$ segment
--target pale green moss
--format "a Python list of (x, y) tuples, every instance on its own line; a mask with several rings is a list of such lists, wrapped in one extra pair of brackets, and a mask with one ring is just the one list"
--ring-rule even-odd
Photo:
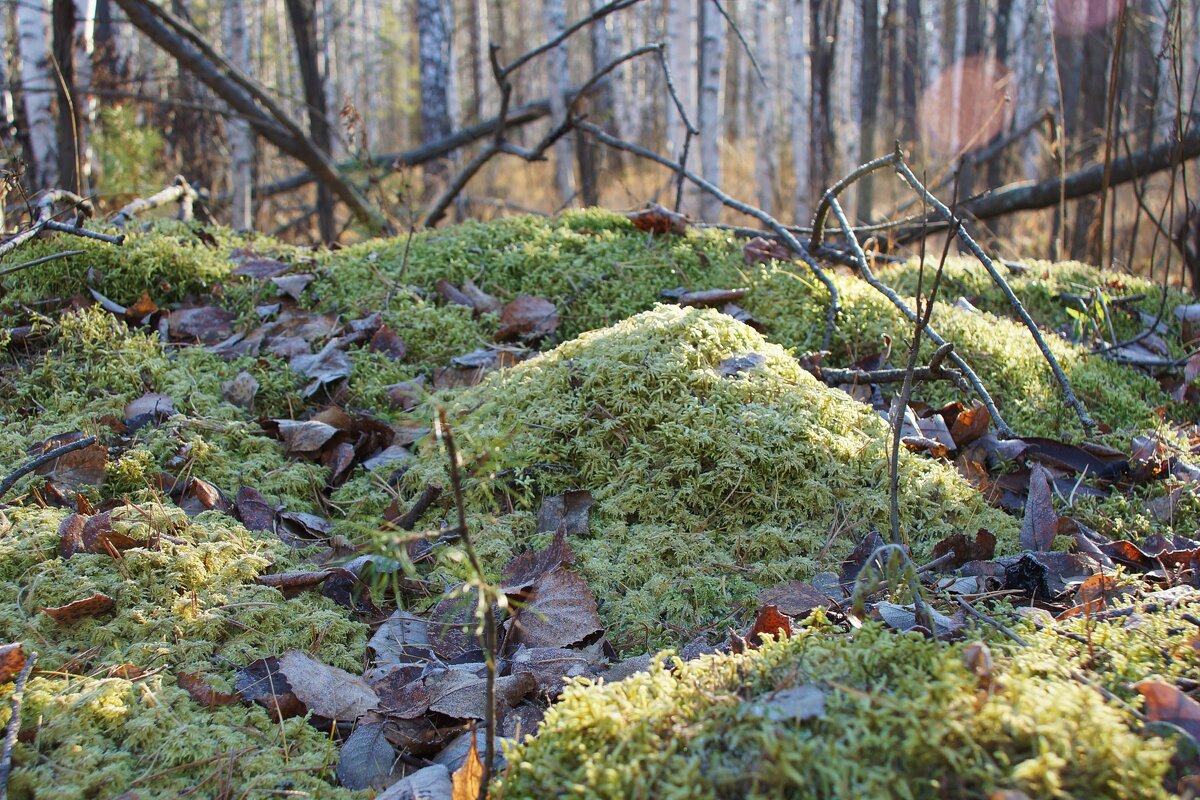
[[(1038, 797), (1160, 798), (1172, 748), (1167, 741), (1134, 733), (1129, 715), (1106, 703), (1094, 689), (1071, 681), (1044, 642), (1028, 652), (995, 642), (994, 690), (986, 692), (962, 663), (962, 645), (945, 645), (867, 625), (852, 635), (831, 631), (819, 624), (745, 655), (714, 656), (667, 668), (661, 665), (615, 684), (593, 685), (578, 679), (548, 713), (537, 736), (509, 752), (511, 766), (499, 783), (497, 796), (506, 800), (554, 795), (584, 798), (877, 797), (881, 798), (976, 797), (1007, 789)], [(814, 683), (825, 691), (825, 716), (805, 721), (770, 722), (749, 712), (748, 705), (774, 691)]]
[[(495, 375), (462, 396), (451, 414), (467, 458), (487, 461), (472, 493), (479, 510), (490, 508), (498, 474), (520, 504), (573, 488), (587, 489), (596, 497), (591, 538), (574, 543), (581, 571), (604, 604), (601, 614), (619, 639), (630, 644), (672, 640), (656, 632), (674, 627), (676, 634), (707, 626), (766, 585), (809, 576), (845, 555), (863, 533), (888, 524), (887, 425), (872, 409), (816, 381), (785, 351), (746, 326), (714, 311), (661, 306), (612, 327), (588, 333), (546, 354)], [(901, 460), (899, 493), (904, 532), (919, 559), (938, 539), (959, 530), (991, 529), (1006, 548), (1015, 543), (1016, 521), (991, 507), (948, 465), (904, 453)], [(497, 557), (538, 541), (530, 538), (531, 520), (504, 518), (484, 525), (480, 540), (494, 545)], [(444, 458), (432, 444), (403, 481), (410, 497), (430, 481), (445, 486)], [(729, 378), (717, 372), (722, 360), (751, 353), (761, 356), (761, 364)]]

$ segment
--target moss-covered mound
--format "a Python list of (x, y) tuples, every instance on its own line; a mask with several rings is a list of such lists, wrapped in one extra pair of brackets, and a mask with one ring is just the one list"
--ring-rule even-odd
[[(814, 379), (785, 351), (742, 323), (716, 311), (659, 306), (616, 325), (589, 333), (493, 377), (461, 396), (451, 415), (458, 431), (487, 462), (481, 483), (489, 488), (506, 479), (519, 504), (572, 489), (589, 490), (595, 499), (590, 538), (573, 543), (580, 569), (603, 604), (603, 616), (621, 640), (662, 628), (696, 633), (763, 588), (835, 565), (868, 530), (888, 528), (888, 435), (885, 421), (868, 407)], [(956, 531), (990, 528), (1007, 549), (1015, 544), (1017, 521), (992, 508), (951, 466), (905, 453), (901, 458), (899, 491), (903, 530), (919, 558), (938, 540)], [(485, 524), (480, 544), (497, 568), (526, 546), (545, 544), (531, 535), (529, 514)], [(405, 481), (413, 498), (428, 483), (447, 486), (443, 456), (431, 445)], [(481, 511), (495, 505), (489, 492), (478, 499)]]
[[(1173, 747), (1162, 739), (1139, 734), (1127, 709), (1107, 702), (1096, 689), (1070, 679), (1072, 645), (1051, 632), (1035, 637), (1029, 650), (993, 640), (991, 676), (982, 678), (964, 663), (964, 645), (946, 645), (868, 625), (849, 636), (818, 624), (744, 655), (718, 655), (684, 663), (669, 661), (618, 683), (594, 685), (580, 679), (549, 712), (538, 736), (515, 749), (497, 795), (505, 800), (559, 796), (597, 798), (695, 797), (700, 798), (900, 798), (983, 797), (1007, 789), (1032, 797), (1155, 798), (1168, 796), (1163, 786)], [(1195, 668), (1196, 656), (1179, 635), (1158, 641), (1183, 659), (1182, 669)], [(1094, 652), (1117, 643), (1100, 630)], [(799, 687), (810, 687), (805, 703), (792, 705)], [(1152, 673), (1158, 658), (1137, 664), (1141, 674)], [(1140, 646), (1128, 647), (1117, 658), (1134, 660)], [(812, 705), (812, 692), (823, 693), (824, 709)]]

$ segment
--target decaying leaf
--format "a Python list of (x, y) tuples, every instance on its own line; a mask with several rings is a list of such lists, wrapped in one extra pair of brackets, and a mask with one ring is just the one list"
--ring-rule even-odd
[(229, 693), (216, 690), (199, 675), (186, 672), (178, 672), (176, 676), (176, 682), (178, 686), (186, 691), (196, 702), (209, 708), (241, 702), (241, 696), (236, 693)]
[(27, 657), (20, 642), (0, 645), (0, 685), (9, 683), (25, 666)]
[(986, 691), (991, 689), (993, 685), (993, 660), (990, 650), (985, 643), (976, 641), (963, 648), (963, 662), (965, 667), (975, 675), (981, 689)]
[(313, 380), (302, 392), (304, 397), (309, 397), (314, 394), (323, 386), (347, 378), (350, 374), (352, 365), (346, 353), (339, 348), (340, 342), (335, 339), (327, 343), (320, 352), (314, 355), (303, 354), (295, 356), (288, 362), (292, 370)]
[(404, 340), (388, 325), (384, 324), (379, 327), (370, 340), (369, 347), (370, 352), (378, 352), (383, 354), (393, 361), (402, 361), (407, 354), (407, 346)]
[[(95, 443), (67, 453), (37, 468), (36, 474), (47, 477), (60, 491), (77, 492), (85, 487), (92, 486), (99, 487), (103, 485), (105, 478), (105, 465), (107, 461), (107, 448), (99, 442)], [(49, 438), (29, 449), (28, 455), (37, 456), (61, 446), (85, 438), (78, 430)]]
[(317, 453), (338, 433), (338, 429), (331, 425), (315, 420), (302, 421), (281, 419), (271, 421), (277, 426), (278, 435), (290, 454), (312, 455)]
[(799, 686), (777, 690), (759, 698), (747, 706), (747, 712), (752, 715), (775, 722), (792, 721), (801, 721), (825, 717), (825, 692), (819, 687), (811, 683)]
[(1145, 700), (1145, 713), (1148, 718), (1154, 721), (1170, 723), (1188, 733), (1196, 742), (1200, 742), (1200, 704), (1174, 686), (1156, 680), (1143, 680), (1133, 685)]
[(274, 531), (276, 511), (257, 490), (247, 486), (241, 486), (237, 494), (234, 503), (235, 515), (249, 531)]
[(741, 355), (729, 357), (721, 361), (716, 368), (718, 374), (726, 378), (731, 378), (759, 367), (765, 363), (765, 358), (757, 353), (746, 353)]
[(274, 656), (254, 661), (239, 670), (235, 679), (235, 689), (244, 700), (256, 703), (267, 709), (276, 720), (303, 715), (306, 710), (304, 705), (293, 692), (290, 682), (280, 669), (279, 658)]
[(791, 581), (765, 590), (759, 594), (758, 599), (762, 607), (773, 606), (782, 614), (795, 619), (800, 619), (816, 608), (830, 606), (831, 599), (809, 584), (798, 581)]
[(315, 278), (311, 273), (297, 273), (283, 276), (270, 277), (270, 281), (276, 286), (280, 294), (289, 296), (294, 300), (299, 301), (304, 290)]
[(397, 762), (397, 753), (385, 736), (386, 726), (382, 721), (361, 722), (342, 745), (336, 771), (340, 783), (343, 787), (354, 790), (372, 789), (377, 791), (387, 788), (399, 778), (395, 771), (403, 768)]
[(792, 633), (791, 625), (792, 621), (789, 617), (781, 613), (775, 605), (765, 605), (759, 611), (752, 627), (746, 638), (747, 644), (752, 648), (758, 647), (762, 642), (762, 635), (770, 635), (776, 638), (790, 637)]
[(559, 319), (555, 305), (544, 297), (522, 295), (504, 306), (500, 313), (500, 327), (493, 338), (497, 341), (501, 342), (523, 339), (529, 340), (542, 338), (552, 334), (558, 329)]
[(447, 800), (452, 797), (453, 789), (452, 779), (446, 767), (439, 764), (434, 764), (417, 771), (399, 781), (377, 796), (374, 800)]
[[(904, 631), (910, 631), (922, 626), (922, 622), (918, 619), (915, 607), (911, 605), (899, 605), (885, 601), (875, 604), (875, 610), (884, 623), (895, 630)], [(933, 609), (926, 604), (926, 609), (930, 614), (936, 630), (930, 632), (939, 638), (953, 635), (962, 629), (964, 623), (956, 617), (949, 617)]]
[(255, 377), (243, 369), (231, 381), (223, 382), (221, 386), (223, 397), (232, 404), (247, 409), (253, 408), (255, 398), (259, 388), (259, 383)]
[(379, 699), (369, 685), (360, 677), (340, 669), (323, 664), (307, 654), (297, 650), (290, 650), (278, 658), (279, 672), (284, 675), (291, 687), (291, 691), (302, 704), (315, 715), (339, 722), (353, 722), (366, 713), (379, 708)]
[(481, 290), (471, 279), (467, 278), (464, 282), (462, 288), (462, 294), (468, 297), (474, 309), (477, 314), (488, 313), (498, 311), (501, 305), (497, 298)]
[(973, 540), (962, 533), (955, 533), (934, 545), (931, 554), (931, 560), (936, 560), (953, 551), (954, 556), (942, 565), (942, 571), (948, 571), (956, 569), (971, 561), (989, 561), (995, 557), (996, 538), (988, 529), (980, 528)]
[(743, 246), (743, 258), (745, 263), (749, 265), (768, 262), (772, 260), (787, 261), (794, 260), (794, 255), (789, 248), (776, 241), (766, 239), (762, 237), (754, 237), (746, 242)]
[(1047, 469), (1039, 464), (1032, 469), (1029, 480), (1029, 492), (1022, 524), (1020, 539), (1021, 546), (1027, 550), (1038, 552), (1050, 550), (1059, 527), (1059, 518), (1053, 507), (1050, 475)]
[(537, 532), (554, 533), (561, 528), (566, 536), (586, 536), (589, 531), (588, 512), (595, 502), (590, 492), (583, 490), (572, 490), (562, 494), (544, 498), (537, 514)]
[(635, 228), (642, 231), (657, 234), (674, 234), (681, 235), (686, 232), (688, 225), (687, 219), (684, 215), (670, 210), (658, 204), (650, 204), (645, 209), (627, 214), (628, 218)]
[(214, 306), (178, 309), (170, 313), (168, 317), (169, 330), (174, 337), (193, 340), (206, 345), (212, 345), (228, 338), (233, 332), (232, 324), (236, 317), (231, 311)]
[(275, 259), (259, 256), (249, 255), (241, 257), (241, 264), (232, 270), (232, 274), (259, 280), (264, 280), (281, 275), (288, 270), (290, 266)]
[(178, 413), (175, 408), (170, 397), (160, 393), (148, 392), (127, 404), (124, 410), (124, 421), (129, 431), (134, 431), (148, 424), (152, 424), (166, 419)]
[(593, 675), (594, 671), (585, 654), (578, 650), (559, 648), (527, 648), (522, 646), (513, 654), (511, 661), (514, 671), (530, 673), (536, 682), (538, 692), (552, 700), (557, 698), (563, 690), (565, 679)]
[(112, 609), (115, 604), (114, 600), (106, 594), (97, 592), (89, 597), (56, 607), (45, 607), (38, 609), (45, 613), (59, 624), (72, 624), (84, 619), (102, 614)]
[(736, 289), (715, 289), (683, 292), (675, 301), (682, 306), (704, 307), (719, 306), (742, 299), (750, 289), (744, 288)]
[(539, 577), (534, 583), (514, 615), (509, 641), (514, 645), (521, 644), (531, 647), (567, 647), (593, 638), (602, 633), (604, 629), (599, 617), (596, 600), (585, 580), (574, 571), (559, 567)]
[(430, 660), (432, 649), (428, 621), (403, 609), (398, 609), (378, 628), (368, 643), (368, 647), (375, 653), (373, 667), (377, 669), (386, 669), (394, 666), (412, 663), (424, 663)]

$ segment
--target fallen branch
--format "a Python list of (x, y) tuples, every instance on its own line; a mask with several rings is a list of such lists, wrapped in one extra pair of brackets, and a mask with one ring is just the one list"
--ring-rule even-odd
[(34, 458), (16, 470), (0, 482), (0, 499), (24, 476), (44, 465), (66, 454), (96, 444), (97, 436), (90, 436), (62, 445)]
[(0, 277), (10, 274), (35, 266), (61, 259), (83, 254), (87, 251), (81, 250), (70, 250), (49, 255), (6, 268), (0, 270)]
[(147, 198), (138, 198), (127, 204), (110, 220), (110, 224), (119, 229), (124, 229), (130, 221), (140, 214), (153, 210), (174, 202), (179, 204), (179, 220), (190, 221), (193, 215), (193, 207), (198, 195), (183, 176), (176, 175), (172, 185)]
[[(907, 369), (896, 368), (873, 370), (865, 370), (849, 368), (827, 368), (821, 367), (819, 373), (822, 380), (828, 384), (886, 384), (903, 382), (909, 373)], [(963, 377), (958, 369), (943, 366), (943, 362), (950, 354), (953, 349), (953, 342), (947, 342), (936, 350), (927, 365), (914, 368), (912, 374), (914, 382), (928, 382), (938, 380), (949, 380), (961, 385)]]
[(20, 727), (20, 714), (25, 686), (38, 657), (37, 652), (31, 652), (27, 658), (24, 666), (16, 679), (12, 695), (10, 699), (10, 719), (6, 728), (3, 748), (0, 752), (0, 800), (6, 800), (8, 784), (12, 768), (12, 759)]

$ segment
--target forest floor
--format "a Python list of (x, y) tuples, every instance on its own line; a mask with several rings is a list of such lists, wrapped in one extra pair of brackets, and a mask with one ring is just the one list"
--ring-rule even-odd
[[(829, 352), (820, 353), (829, 294), (802, 264), (773, 260), (769, 248), (708, 228), (650, 232), (622, 214), (594, 210), (461, 225), (327, 252), (185, 223), (154, 222), (117, 245), (46, 237), (15, 252), (3, 267), (76, 248), (83, 253), (0, 275), (0, 700), (0, 722), (15, 738), (0, 767), (11, 798), (477, 797), (488, 725), (499, 742), (492, 797), (1195, 797), (1200, 756), (1200, 482), (1195, 308), (1186, 296), (1079, 264), (1013, 263), (1007, 276), (1099, 427), (1086, 432), (1005, 296), (973, 259), (948, 259), (931, 323), (977, 373), (1017, 438), (1001, 439), (989, 410), (950, 379), (916, 384), (895, 459), (886, 411), (899, 383), (871, 383), (881, 368), (905, 366), (913, 327), (889, 301), (847, 270), (831, 268), (842, 304)], [(879, 264), (881, 280), (910, 298), (938, 264)], [(892, 541), (890, 475), (895, 466), (898, 540)], [(1095, 341), (1137, 341), (1097, 355)]]

